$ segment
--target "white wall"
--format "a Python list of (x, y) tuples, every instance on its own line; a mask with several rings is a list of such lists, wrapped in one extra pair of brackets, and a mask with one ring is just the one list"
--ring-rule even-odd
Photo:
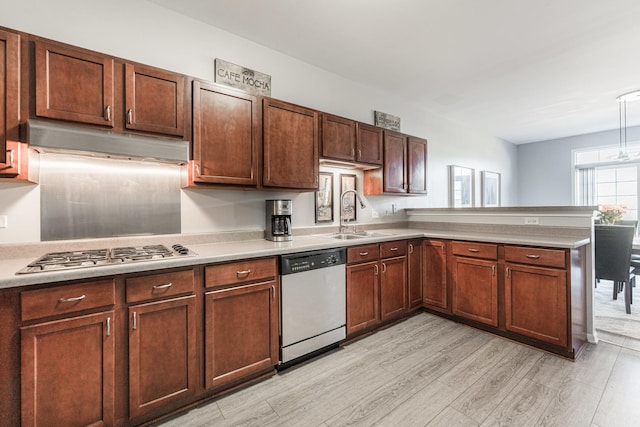
[[(526, 144), (518, 145), (518, 197), (517, 204), (523, 206), (560, 206), (573, 205), (572, 190), (573, 181), (572, 158), (572, 150), (585, 148), (619, 144), (619, 129), (612, 130), (557, 139)], [(630, 127), (627, 131), (627, 141), (640, 141), (640, 127)]]
[[(402, 117), (402, 132), (429, 139), (429, 195), (425, 197), (369, 197), (369, 203), (382, 214), (394, 204), (400, 209), (407, 207), (445, 207), (448, 202), (448, 164), (455, 164), (476, 169), (476, 202), (480, 201), (480, 170), (488, 170), (502, 173), (503, 206), (515, 205), (517, 201), (517, 150), (514, 145), (429, 113), (423, 108), (395, 96), (344, 78), (241, 38), (144, 1), (116, 0), (101, 2), (81, 0), (61, 0), (53, 2), (29, 0), (0, 0), (0, 25), (40, 36), (212, 81), (214, 77), (214, 58), (218, 57), (272, 75), (272, 97), (274, 97), (372, 124), (374, 109)], [(263, 228), (263, 200), (278, 197), (294, 199), (294, 226), (314, 225), (314, 194), (210, 190), (184, 190), (182, 198), (182, 223), (184, 233)], [(0, 200), (9, 200), (9, 206), (0, 206), (0, 215), (9, 215), (9, 228), (0, 230), (0, 242), (39, 241), (39, 190), (35, 186), (0, 183)], [(372, 222), (371, 213), (365, 211), (357, 217), (359, 222)]]

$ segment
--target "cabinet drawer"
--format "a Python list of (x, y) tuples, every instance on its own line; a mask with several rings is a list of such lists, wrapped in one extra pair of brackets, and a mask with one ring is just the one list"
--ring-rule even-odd
[(380, 258), (387, 258), (399, 256), (405, 256), (407, 252), (407, 241), (395, 241), (393, 242), (386, 242), (380, 244)]
[(194, 273), (192, 269), (181, 271), (164, 273), (128, 278), (126, 280), (126, 299), (127, 303), (131, 303), (158, 298), (171, 296), (180, 294), (191, 293), (194, 291)]
[(225, 264), (209, 266), (205, 268), (205, 287), (208, 288), (218, 286), (248, 282), (271, 278), (274, 278), (277, 274), (277, 266), (275, 257), (265, 259), (249, 260)]
[(458, 255), (477, 258), (493, 259), (497, 259), (497, 245), (493, 244), (469, 242), (459, 242), (455, 241), (457, 242), (452, 242), (452, 251), (454, 255)]
[(373, 244), (369, 245), (366, 245), (348, 248), (347, 251), (347, 263), (349, 264), (363, 262), (368, 261), (377, 260), (379, 256), (379, 248), (378, 244)]
[(538, 265), (561, 268), (566, 268), (565, 257), (565, 250), (534, 248), (515, 246), (505, 246), (505, 261), (527, 264)]
[(30, 291), (21, 292), (21, 321), (26, 321), (46, 317), (92, 309), (115, 304), (115, 291), (113, 279), (80, 283)]

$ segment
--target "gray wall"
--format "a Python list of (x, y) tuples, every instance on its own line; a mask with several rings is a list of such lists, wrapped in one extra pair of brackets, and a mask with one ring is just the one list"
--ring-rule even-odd
[[(609, 131), (580, 135), (557, 139), (526, 144), (518, 145), (518, 205), (525, 206), (558, 206), (573, 205), (572, 192), (573, 181), (572, 158), (572, 150), (585, 148), (619, 144), (619, 132), (617, 128)], [(640, 127), (632, 127), (628, 129), (627, 136), (628, 141), (640, 140)]]

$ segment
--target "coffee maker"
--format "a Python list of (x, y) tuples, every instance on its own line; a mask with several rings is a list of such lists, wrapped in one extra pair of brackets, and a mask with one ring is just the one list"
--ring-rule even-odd
[(265, 239), (278, 242), (285, 241), (291, 241), (292, 239), (291, 217), (292, 213), (292, 200), (266, 200), (266, 222)]

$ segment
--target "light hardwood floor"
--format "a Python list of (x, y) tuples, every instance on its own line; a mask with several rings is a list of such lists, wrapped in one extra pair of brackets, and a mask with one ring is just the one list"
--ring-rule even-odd
[(640, 352), (606, 343), (590, 345), (576, 363), (426, 313), (421, 313), (393, 326), (304, 364), (288, 369), (269, 379), (194, 409), (183, 415), (163, 423), (162, 427), (205, 426), (432, 426), (639, 426), (640, 413)]

